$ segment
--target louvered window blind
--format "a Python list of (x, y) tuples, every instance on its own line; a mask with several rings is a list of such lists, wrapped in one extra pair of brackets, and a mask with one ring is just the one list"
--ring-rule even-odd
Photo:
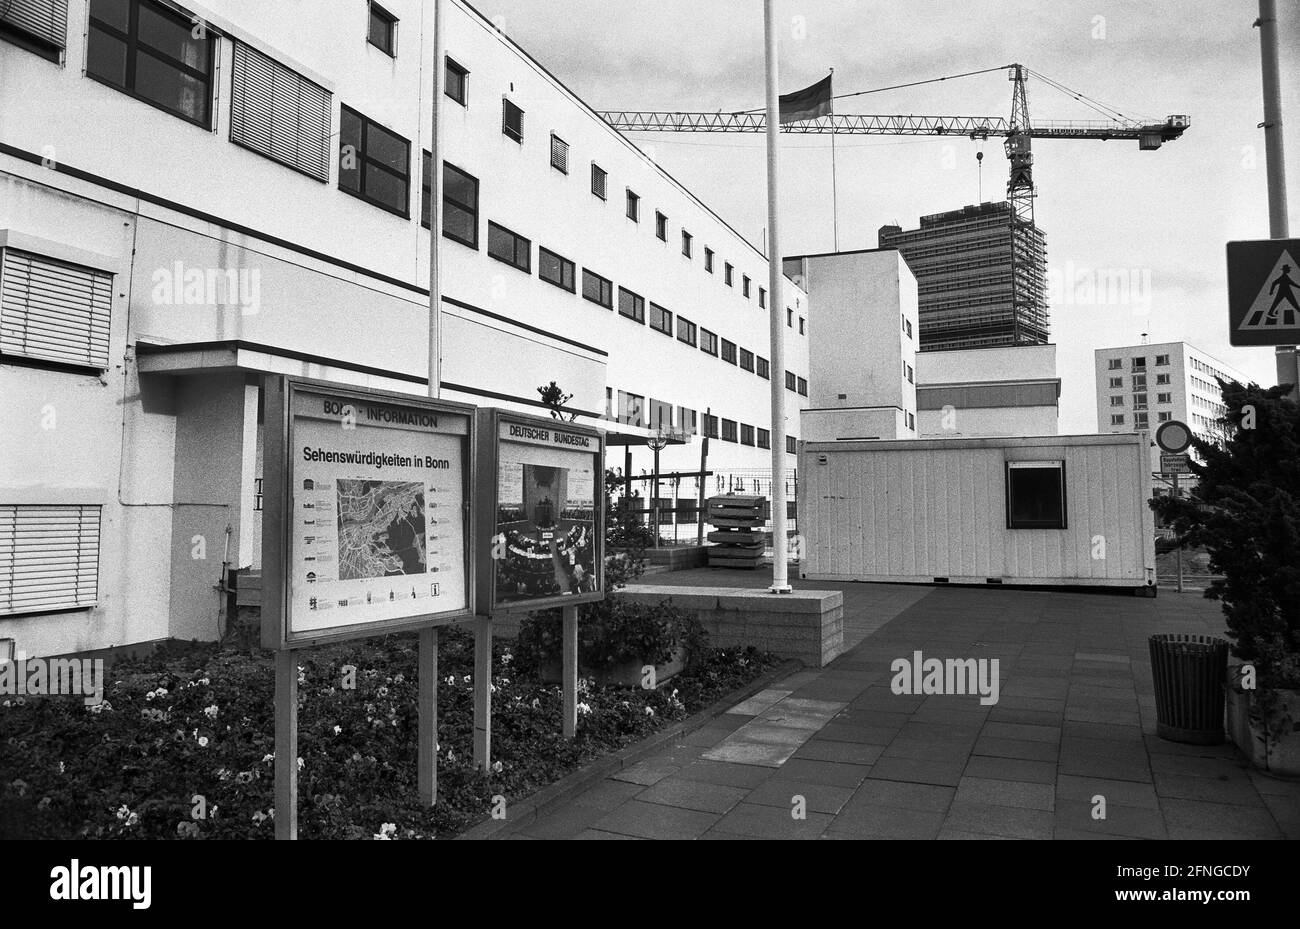
[(324, 182), (329, 180), (331, 116), (331, 94), (318, 85), (245, 44), (235, 43), (231, 111), (231, 140)]
[(89, 607), (96, 603), (101, 507), (92, 505), (0, 505), (0, 615)]
[(68, 0), (0, 0), (0, 22), (22, 31), (60, 49), (66, 48)]
[(0, 355), (12, 355), (76, 365), (107, 368), (112, 295), (112, 274), (12, 248), (0, 249)]

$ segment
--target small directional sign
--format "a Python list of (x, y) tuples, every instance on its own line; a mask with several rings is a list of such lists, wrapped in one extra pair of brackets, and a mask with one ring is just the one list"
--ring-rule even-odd
[(1300, 238), (1227, 242), (1227, 266), (1229, 306), (1229, 338), (1232, 345), (1287, 345), (1300, 343), (1300, 260)]
[(1160, 457), (1160, 471), (1165, 474), (1187, 474), (1191, 473), (1189, 465), (1189, 456), (1185, 454), (1176, 454), (1162, 453)]

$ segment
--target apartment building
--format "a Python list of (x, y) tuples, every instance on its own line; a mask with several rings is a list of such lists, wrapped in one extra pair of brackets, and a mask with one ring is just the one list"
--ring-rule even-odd
[[(0, 426), (0, 635), (33, 656), (177, 637), (211, 638), (216, 633), (221, 565), (256, 567), (260, 562), (261, 377), (284, 373), (421, 395), (426, 393), (433, 4), (427, 0), (336, 0), (305, 11), (294, 1), (14, 0), (0, 6), (0, 389), (11, 412)], [(792, 281), (769, 295), (767, 261), (757, 248), (567, 89), (560, 78), (461, 0), (444, 0), (445, 92), (440, 100), (442, 397), (539, 412), (539, 388), (555, 380), (579, 418), (635, 438), (662, 429), (687, 435), (660, 455), (665, 471), (698, 468), (700, 431), (711, 435), (710, 469), (758, 469), (770, 465), (768, 314), (772, 302), (786, 313), (787, 454), (793, 468), (799, 409), (807, 403), (809, 300)], [(649, 468), (650, 452), (634, 450), (634, 471)]]
[[(1217, 421), (1225, 412), (1216, 378), (1246, 383), (1249, 379), (1240, 372), (1187, 342), (1179, 341), (1099, 349), (1095, 350), (1095, 378), (1099, 432), (1156, 431), (1161, 423), (1172, 420), (1184, 422), (1203, 440), (1212, 441), (1222, 433)], [(1159, 471), (1159, 448), (1152, 448), (1152, 471)]]

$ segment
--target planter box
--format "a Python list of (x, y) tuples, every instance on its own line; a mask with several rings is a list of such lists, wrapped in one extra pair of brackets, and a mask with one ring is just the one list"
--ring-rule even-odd
[(1279, 777), (1300, 778), (1300, 690), (1279, 690), (1280, 708), (1284, 720), (1283, 731), (1279, 736), (1266, 739), (1262, 721), (1256, 703), (1256, 691), (1241, 691), (1236, 685), (1239, 674), (1238, 667), (1230, 670), (1226, 693), (1225, 726), (1229, 740), (1240, 749), (1257, 769)]
[[(612, 685), (634, 687), (642, 687), (642, 672), (645, 662), (630, 661), (623, 664), (596, 670), (579, 665), (579, 677), (589, 679), (600, 685)], [(684, 670), (688, 663), (687, 657), (683, 648), (679, 648), (672, 659), (667, 662), (655, 665), (655, 678), (657, 688)], [(560, 661), (545, 664), (540, 670), (541, 677), (545, 683), (559, 683), (562, 679), (562, 669)]]

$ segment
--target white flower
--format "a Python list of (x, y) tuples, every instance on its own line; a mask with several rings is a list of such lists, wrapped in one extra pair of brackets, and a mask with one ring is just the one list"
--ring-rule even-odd
[(339, 735), (342, 731), (342, 727), (339, 725), (335, 725), (333, 728), (334, 735)]
[(61, 760), (59, 763), (59, 773), (62, 774), (66, 772), (66, 767), (65, 762)]
[(388, 692), (388, 687), (382, 685), (377, 689), (378, 696), (382, 697), (387, 696)]
[(592, 708), (585, 702), (579, 702), (576, 708), (579, 716), (584, 716), (588, 715), (592, 712)]
[(251, 817), (253, 824), (259, 825), (269, 818), (266, 814), (260, 811), (256, 811)]
[(197, 683), (201, 684), (206, 686), (210, 684), (210, 678), (206, 677), (201, 678)]
[(385, 823), (381, 825), (380, 832), (373, 835), (375, 840), (391, 840), (395, 834), (397, 829), (396, 825), (392, 823)]
[(209, 740), (206, 736), (202, 736), (197, 739), (199, 747), (204, 748), (208, 747)]
[(214, 704), (207, 707), (203, 711), (205, 715), (212, 719), (216, 719), (219, 711), (218, 706)]
[(490, 684), (489, 687), (490, 693), (495, 693), (497, 689), (495, 685), (496, 684)]
[(534, 709), (540, 709), (540, 699), (535, 697), (532, 701), (531, 706)]
[(501, 773), (503, 770), (503, 766), (502, 762), (498, 760), (492, 764), (492, 770), (496, 773)]
[(403, 684), (405, 680), (404, 675), (399, 672), (393, 679), (393, 683), (398, 684)]
[(472, 675), (464, 675), (463, 679), (463, 683), (467, 684), (471, 683), (472, 679)]
[(262, 764), (263, 763), (273, 762), (275, 757), (274, 753), (266, 753), (261, 760)]
[(297, 760), (297, 766), (299, 771), (303, 770), (305, 766), (304, 760), (300, 756)]
[(449, 675), (446, 679), (447, 686), (453, 686), (455, 683), (455, 676)]
[(511, 662), (513, 657), (510, 651), (507, 650), (502, 653), (500, 660), (503, 665), (507, 665)]
[(654, 708), (648, 705), (644, 707), (645, 715), (652, 718), (655, 714)]
[(116, 810), (116, 818), (120, 821), (126, 821), (132, 813), (124, 803)]

